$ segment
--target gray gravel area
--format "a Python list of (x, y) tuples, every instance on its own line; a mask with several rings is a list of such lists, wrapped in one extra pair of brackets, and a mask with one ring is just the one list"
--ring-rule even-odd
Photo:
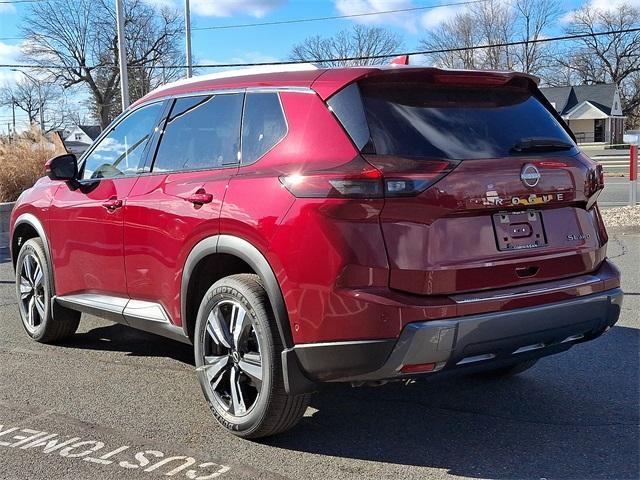
[(603, 209), (602, 212), (603, 218), (608, 228), (615, 227), (634, 227), (640, 231), (640, 205), (630, 206), (618, 207)]
[[(415, 384), (356, 389), (335, 385), (316, 394), (304, 419), (294, 431), (259, 442), (242, 441), (222, 431), (209, 413), (194, 374), (193, 357), (190, 347), (85, 315), (78, 335), (56, 347), (30, 342), (19, 323), (10, 264), (0, 264), (0, 479), (62, 479), (149, 478), (165, 476), (190, 457), (196, 462), (169, 478), (193, 478), (228, 467), (218, 478), (375, 479), (525, 478), (530, 479), (639, 479), (640, 436), (639, 425), (640, 232), (633, 228), (610, 228), (609, 255), (622, 271), (626, 296), (621, 321), (604, 337), (540, 361), (538, 365), (518, 377), (503, 382), (456, 378)], [(1, 445), (17, 431), (2, 433), (13, 427), (57, 434), (61, 440), (77, 437), (88, 442), (87, 449), (103, 442), (104, 448), (92, 456), (126, 447), (107, 464), (89, 462), (61, 449), (44, 454), (42, 446), (25, 449)], [(153, 470), (145, 471), (171, 456), (179, 457)], [(135, 458), (136, 451), (149, 461), (143, 468)]]

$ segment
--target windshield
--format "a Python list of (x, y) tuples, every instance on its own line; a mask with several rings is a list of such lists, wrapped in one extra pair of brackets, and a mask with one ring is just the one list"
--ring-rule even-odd
[(490, 158), (520, 155), (540, 152), (539, 148), (522, 149), (517, 147), (532, 139), (543, 139), (545, 152), (557, 150), (558, 154), (575, 154), (575, 144), (569, 135), (552, 114), (534, 95), (528, 88), (505, 86), (457, 86), (402, 82), (363, 82), (359, 87), (373, 149), (380, 155), (442, 158), (458, 160)]

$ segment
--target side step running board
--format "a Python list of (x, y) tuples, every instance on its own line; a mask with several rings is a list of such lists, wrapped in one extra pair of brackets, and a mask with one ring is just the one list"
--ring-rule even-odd
[(191, 343), (182, 328), (172, 324), (168, 315), (164, 308), (158, 303), (99, 294), (75, 294), (77, 295), (56, 296), (51, 301), (68, 308), (104, 318), (108, 320), (130, 326), (147, 332), (156, 334), (189, 344)]

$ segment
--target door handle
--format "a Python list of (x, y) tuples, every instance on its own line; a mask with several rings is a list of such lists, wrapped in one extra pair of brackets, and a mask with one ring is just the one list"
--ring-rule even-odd
[(103, 205), (107, 210), (112, 211), (113, 211), (123, 206), (123, 201), (114, 197), (102, 203), (104, 204)]
[(213, 199), (213, 195), (207, 192), (203, 189), (201, 189), (196, 192), (192, 194), (184, 199), (196, 205), (201, 205), (211, 203)]

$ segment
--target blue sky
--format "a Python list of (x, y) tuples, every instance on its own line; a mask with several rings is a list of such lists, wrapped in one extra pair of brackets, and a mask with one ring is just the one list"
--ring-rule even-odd
[[(455, 3), (462, 0), (230, 0), (191, 0), (194, 63), (230, 63), (263, 62), (287, 59), (292, 46), (308, 36), (317, 34), (327, 36), (349, 27), (355, 22), (386, 27), (402, 35), (405, 50), (414, 50), (425, 31), (453, 15), (464, 6), (454, 7), (442, 7), (408, 13), (387, 14), (349, 19), (271, 26), (217, 30), (194, 30), (200, 27), (286, 20), (301, 18), (343, 15)], [(21, 39), (6, 39), (20, 36), (19, 23), (30, 7), (28, 3), (16, 4), (0, 4), (0, 63), (18, 63)], [(591, 3), (599, 7), (606, 8), (623, 0), (559, 0), (563, 11), (568, 12), (584, 3)], [(144, 0), (158, 6), (172, 6), (182, 9), (183, 0)], [(0, 68), (0, 85), (14, 81), (19, 74)], [(6, 131), (10, 110), (0, 108), (0, 131)], [(640, 4), (640, 0), (627, 0), (627, 3)], [(19, 121), (24, 123), (24, 115), (19, 114)]]

